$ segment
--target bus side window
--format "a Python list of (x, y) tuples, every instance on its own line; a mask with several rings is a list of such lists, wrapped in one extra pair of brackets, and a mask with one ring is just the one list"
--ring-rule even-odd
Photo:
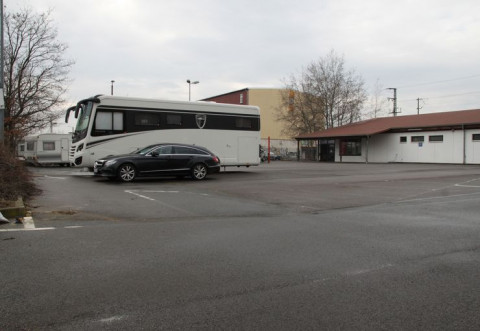
[(94, 127), (92, 131), (92, 136), (98, 136), (114, 134), (122, 133), (124, 130), (123, 112), (98, 111), (95, 118)]

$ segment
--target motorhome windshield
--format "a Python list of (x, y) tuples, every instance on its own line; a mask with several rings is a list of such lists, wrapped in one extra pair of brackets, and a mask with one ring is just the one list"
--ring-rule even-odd
[(80, 105), (79, 110), (79, 114), (75, 130), (73, 136), (72, 142), (74, 143), (86, 137), (90, 118), (91, 116), (93, 105), (93, 101), (89, 101), (85, 103)]

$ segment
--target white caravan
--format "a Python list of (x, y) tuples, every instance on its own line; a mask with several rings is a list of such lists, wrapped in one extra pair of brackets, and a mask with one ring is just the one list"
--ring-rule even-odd
[(211, 102), (186, 102), (99, 95), (79, 102), (67, 110), (65, 120), (68, 124), (69, 115), (73, 112), (78, 121), (73, 134), (69, 157), (71, 164), (75, 166), (93, 168), (95, 160), (111, 155), (130, 153), (151, 144), (160, 143), (187, 143), (206, 147), (219, 157), (222, 166), (250, 166), (259, 164), (260, 126), (259, 107), (215, 103)]
[(69, 154), (71, 138), (71, 134), (40, 134), (38, 135), (25, 137), (24, 140), (20, 141), (18, 145), (18, 156), (24, 158), (26, 162), (36, 165), (45, 165), (49, 164), (58, 165), (70, 165)]

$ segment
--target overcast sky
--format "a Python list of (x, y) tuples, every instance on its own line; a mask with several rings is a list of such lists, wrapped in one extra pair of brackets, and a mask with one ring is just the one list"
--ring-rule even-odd
[[(282, 79), (300, 71), (311, 62), (325, 56), (332, 49), (344, 56), (347, 68), (353, 69), (364, 78), (366, 86), (371, 94), (377, 79), (384, 88), (397, 87), (398, 105), (403, 115), (417, 113), (417, 98), (423, 98), (421, 113), (480, 108), (480, 0), (295, 0), (246, 0), (240, 1), (216, 0), (4, 0), (7, 12), (27, 7), (39, 13), (52, 9), (51, 16), (58, 31), (59, 40), (70, 45), (66, 57), (76, 62), (70, 74), (72, 81), (66, 98), (73, 104), (80, 99), (97, 94), (110, 94), (111, 80), (115, 80), (114, 95), (188, 100), (188, 79), (201, 81), (192, 87), (192, 101), (244, 88), (282, 88)], [(391, 90), (383, 90), (384, 100), (394, 95)]]

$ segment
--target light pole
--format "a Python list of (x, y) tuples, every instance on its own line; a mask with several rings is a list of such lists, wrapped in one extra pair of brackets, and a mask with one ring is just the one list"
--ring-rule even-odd
[(198, 81), (193, 81), (192, 83), (190, 79), (189, 79), (186, 81), (189, 85), (189, 101), (191, 101), (191, 85), (193, 84), (197, 84), (200, 82)]
[(113, 97), (113, 85), (115, 81), (113, 80), (111, 80), (111, 94)]

